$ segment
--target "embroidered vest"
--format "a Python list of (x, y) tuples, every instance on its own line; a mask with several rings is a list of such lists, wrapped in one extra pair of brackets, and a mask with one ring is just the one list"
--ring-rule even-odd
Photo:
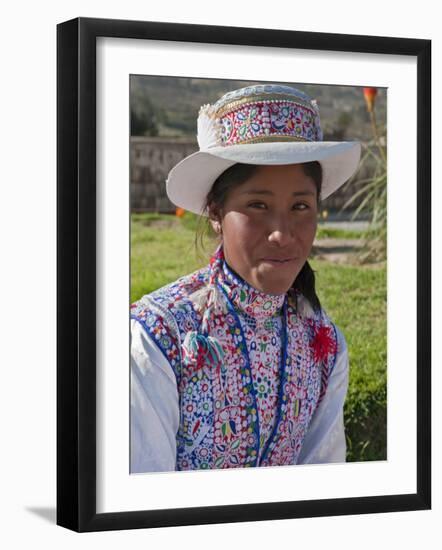
[(248, 467), (296, 464), (303, 442), (314, 412), (325, 394), (337, 353), (337, 337), (335, 327), (323, 310), (316, 314), (299, 291), (281, 295), (269, 295), (252, 288), (223, 261), (214, 278), (213, 259), (211, 264), (145, 296), (131, 306), (131, 317), (138, 321), (156, 343), (174, 370), (179, 394), (180, 422), (177, 437), (177, 469)]

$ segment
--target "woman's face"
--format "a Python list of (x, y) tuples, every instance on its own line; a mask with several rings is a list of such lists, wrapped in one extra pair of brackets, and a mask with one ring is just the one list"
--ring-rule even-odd
[(300, 164), (262, 166), (245, 182), (229, 191), (224, 206), (218, 216), (221, 222), (223, 245), (225, 258), (230, 267), (252, 286), (266, 293), (279, 294), (287, 292), (300, 272), (310, 253), (317, 227), (317, 190), (313, 179), (305, 174)]

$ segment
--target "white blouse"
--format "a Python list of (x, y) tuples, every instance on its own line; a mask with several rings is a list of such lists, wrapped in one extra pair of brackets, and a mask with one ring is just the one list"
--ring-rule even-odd
[[(138, 321), (131, 319), (131, 446), (130, 467), (131, 473), (174, 471), (176, 467), (176, 435), (179, 428), (179, 399), (175, 374), (172, 368), (160, 350)], [(297, 464), (306, 464), (346, 462), (346, 445), (344, 428), (343, 409), (348, 387), (349, 367), (347, 344), (341, 331), (336, 327), (338, 338), (338, 351), (334, 368), (330, 376), (326, 393), (315, 412), (304, 440)]]

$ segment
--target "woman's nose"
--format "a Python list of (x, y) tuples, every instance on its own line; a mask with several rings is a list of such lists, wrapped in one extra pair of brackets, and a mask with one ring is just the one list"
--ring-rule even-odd
[(274, 222), (270, 228), (268, 238), (269, 242), (273, 243), (282, 247), (286, 246), (292, 243), (295, 237), (295, 231), (290, 222), (286, 220), (281, 219)]

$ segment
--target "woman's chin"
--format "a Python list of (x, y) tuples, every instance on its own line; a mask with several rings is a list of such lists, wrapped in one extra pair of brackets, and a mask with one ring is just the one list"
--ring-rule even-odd
[(277, 276), (268, 277), (266, 273), (261, 273), (262, 276), (260, 278), (258, 288), (263, 292), (267, 294), (285, 294), (291, 287), (295, 281), (298, 271), (296, 271), (289, 275), (285, 276), (281, 273)]
[(296, 278), (299, 273), (299, 269), (293, 269), (289, 270), (279, 267), (279, 268), (263, 266), (260, 270), (259, 285), (262, 291), (268, 294), (282, 294), (287, 292), (292, 286)]

